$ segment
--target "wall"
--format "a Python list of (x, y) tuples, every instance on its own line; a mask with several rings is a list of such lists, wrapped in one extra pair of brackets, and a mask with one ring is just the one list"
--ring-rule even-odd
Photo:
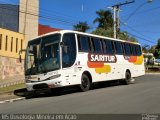
[[(25, 47), (25, 42), (24, 35), (23, 35), (19, 33), (7, 30), (0, 28), (0, 80), (8, 79), (12, 79), (19, 78), (19, 79), (23, 77), (24, 71), (23, 63), (19, 63), (19, 50), (24, 49)], [(24, 59), (24, 54), (23, 52), (22, 58)]]
[(8, 29), (13, 31), (18, 32), (18, 31), (19, 27), (18, 29), (19, 21), (18, 19), (19, 15), (19, 6), (17, 5), (4, 4), (0, 4), (0, 28), (3, 28)]

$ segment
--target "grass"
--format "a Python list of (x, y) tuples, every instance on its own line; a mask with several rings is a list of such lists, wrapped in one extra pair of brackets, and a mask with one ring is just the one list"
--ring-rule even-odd
[(148, 73), (160, 73), (160, 66), (154, 65), (153, 66), (151, 65), (146, 66), (149, 68), (145, 71)]
[(25, 88), (25, 86), (26, 88), (25, 83), (20, 83), (22, 84), (12, 85), (7, 87), (1, 88), (0, 89), (0, 93), (9, 92), (19, 89)]
[(160, 73), (160, 71), (150, 70), (146, 70), (146, 73)]

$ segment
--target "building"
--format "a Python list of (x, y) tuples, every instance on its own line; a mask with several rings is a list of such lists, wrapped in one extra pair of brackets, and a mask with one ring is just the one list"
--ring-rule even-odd
[(61, 30), (61, 29), (51, 27), (47, 25), (43, 25), (39, 24), (38, 33), (38, 35), (42, 35), (47, 33)]
[[(24, 69), (22, 64), (20, 63), (19, 62), (19, 50), (24, 49), (25, 47), (25, 42), (24, 35), (16, 32), (0, 28), (0, 80), (9, 79), (21, 78), (22, 79), (24, 74), (23, 73)], [(23, 57), (24, 59), (24, 54)]]
[[(61, 29), (52, 28), (51, 26), (41, 25), (38, 24), (39, 8), (39, 0), (20, 0), (20, 4), (18, 5), (0, 4), (0, 80), (24, 79), (24, 63), (19, 63), (19, 51), (26, 48), (26, 47), (28, 40), (29, 40), (38, 36), (46, 33), (56, 31)], [(23, 53), (22, 58), (24, 58), (24, 54)]]
[[(33, 38), (37, 36), (38, 36), (38, 23), (39, 17), (38, 19), (39, 13), (39, 0), (20, 0), (19, 5), (4, 4), (0, 4), (0, 80), (24, 79), (24, 65), (23, 63), (19, 63), (19, 50), (24, 49), (29, 39)], [(24, 59), (24, 54), (22, 56)]]
[(19, 30), (19, 26), (18, 28), (19, 24), (19, 18), (18, 20), (19, 14), (19, 6), (17, 5), (4, 4), (0, 4), (0, 28), (8, 29), (13, 31), (18, 32)]

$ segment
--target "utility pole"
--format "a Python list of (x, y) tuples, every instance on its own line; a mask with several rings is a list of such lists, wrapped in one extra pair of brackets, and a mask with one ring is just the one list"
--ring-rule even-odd
[(129, 2), (127, 0), (125, 3), (121, 3), (111, 6), (111, 7), (114, 12), (114, 37), (115, 39), (119, 38), (120, 26), (120, 17), (119, 19), (120, 6), (126, 5), (129, 4), (136, 2), (134, 0)]

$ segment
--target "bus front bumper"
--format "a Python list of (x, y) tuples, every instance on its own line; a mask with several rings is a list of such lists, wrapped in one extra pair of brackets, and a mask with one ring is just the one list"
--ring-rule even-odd
[(26, 87), (28, 91), (39, 90), (48, 89), (62, 87), (64, 86), (64, 84), (62, 80), (63, 79), (58, 78), (57, 79), (42, 81), (36, 81), (32, 82), (34, 81), (28, 81), (27, 79), (26, 83)]

